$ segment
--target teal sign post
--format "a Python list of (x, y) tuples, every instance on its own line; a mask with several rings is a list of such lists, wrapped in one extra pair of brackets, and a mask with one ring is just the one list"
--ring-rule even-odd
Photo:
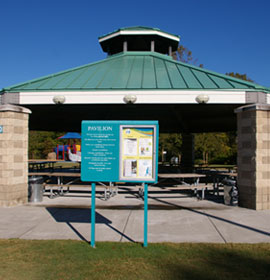
[(3, 133), (3, 127), (4, 126), (0, 125), (0, 133)]
[(92, 189), (91, 212), (91, 246), (95, 248), (95, 196), (96, 182), (127, 182), (142, 183), (144, 186), (144, 246), (147, 246), (148, 203), (148, 183), (157, 183), (158, 139), (158, 121), (82, 121), (82, 143), (81, 150), (82, 154), (81, 165), (81, 181), (91, 182)]

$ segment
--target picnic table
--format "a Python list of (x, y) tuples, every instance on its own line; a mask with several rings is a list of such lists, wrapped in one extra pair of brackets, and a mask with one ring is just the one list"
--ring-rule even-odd
[(237, 178), (237, 174), (239, 173), (235, 172), (216, 172), (216, 173), (213, 177), (213, 183), (214, 193), (216, 192), (218, 196), (219, 194), (219, 187), (222, 180), (223, 179), (227, 177), (228, 178), (232, 178), (230, 179), (236, 180)]
[(63, 160), (59, 161), (60, 160), (28, 160), (29, 168), (29, 170), (33, 171), (36, 170), (36, 171), (41, 170), (49, 170), (53, 171), (56, 163), (61, 162), (63, 162)]
[[(199, 186), (200, 177), (201, 178), (203, 178), (207, 176), (205, 174), (191, 173), (159, 173), (158, 176), (158, 183), (161, 183), (166, 181), (167, 180), (171, 179), (183, 185), (188, 188), (193, 190), (195, 195), (198, 196), (198, 189), (202, 190), (201, 199), (203, 199), (205, 198), (205, 192), (206, 186), (204, 185)], [(189, 182), (190, 180), (191, 182), (191, 183)]]
[[(49, 184), (45, 183), (44, 186), (45, 188), (48, 187), (50, 188), (50, 198), (54, 198), (58, 196), (62, 196), (69, 192), (71, 186), (72, 187), (91, 187), (91, 185), (79, 184), (75, 185), (74, 183), (80, 181), (81, 176), (81, 172), (55, 172), (51, 171), (53, 172), (30, 172), (29, 171), (28, 176), (40, 176), (52, 178), (52, 177), (56, 177), (58, 183), (54, 184)], [(99, 185), (96, 186), (104, 188), (104, 199), (107, 200), (113, 196), (117, 195), (117, 187), (110, 183), (109, 186), (106, 185), (100, 182), (99, 181)], [(65, 178), (67, 182), (64, 182), (64, 178)], [(57, 188), (55, 193), (54, 188)], [(64, 190), (64, 187), (66, 187), (66, 190)]]

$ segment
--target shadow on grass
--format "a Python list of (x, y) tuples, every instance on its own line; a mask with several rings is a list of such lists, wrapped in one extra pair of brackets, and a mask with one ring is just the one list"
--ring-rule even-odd
[[(90, 242), (71, 224), (74, 223), (88, 223), (89, 225), (89, 233), (90, 235), (91, 215), (91, 210), (89, 209), (81, 209), (67, 208), (63, 208), (47, 207), (46, 209), (52, 216), (55, 220), (57, 222), (62, 223), (66, 223), (80, 239), (88, 243)], [(117, 233), (122, 237), (123, 237), (130, 241), (135, 243), (135, 241), (113, 226), (112, 225), (112, 221), (111, 221), (96, 211), (96, 215), (95, 220), (96, 224), (104, 224)]]
[(223, 246), (219, 244), (215, 245), (203, 244), (197, 244), (193, 245), (183, 245), (184, 248), (181, 248), (181, 244), (174, 252), (175, 256), (181, 256), (182, 262), (178, 257), (177, 261), (161, 257), (161, 262), (158, 267), (161, 275), (165, 274), (167, 279), (201, 279), (206, 280), (213, 279), (270, 279), (270, 258), (269, 247), (262, 250), (263, 245), (243, 245), (239, 244), (235, 245), (225, 245)]

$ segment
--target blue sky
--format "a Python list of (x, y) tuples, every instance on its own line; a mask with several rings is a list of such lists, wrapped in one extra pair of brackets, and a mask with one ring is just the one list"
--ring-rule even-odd
[(203, 0), (173, 1), (143, 0), (130, 1), (50, 0), (0, 0), (0, 89), (9, 86), (46, 75), (103, 59), (107, 56), (99, 46), (98, 37), (121, 27), (136, 26), (140, 25), (159, 28), (164, 31), (175, 34), (180, 35), (182, 44), (190, 49), (198, 62), (203, 64), (205, 68), (219, 73), (234, 72), (245, 74), (259, 84), (270, 87), (270, 22), (269, 18), (270, 0)]

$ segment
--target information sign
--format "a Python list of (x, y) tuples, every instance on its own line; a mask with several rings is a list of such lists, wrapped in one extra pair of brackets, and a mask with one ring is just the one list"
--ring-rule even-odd
[(4, 126), (0, 125), (0, 133), (3, 133), (3, 127)]
[(95, 220), (96, 216), (95, 207), (95, 202), (96, 182), (140, 182), (144, 187), (144, 247), (147, 247), (148, 203), (148, 183), (157, 183), (157, 177), (158, 143), (158, 121), (82, 121), (81, 170), (81, 180), (91, 182), (91, 246), (95, 248)]
[(82, 121), (82, 147), (81, 178), (83, 181), (96, 182), (115, 182), (119, 181), (128, 182), (156, 182), (157, 178), (157, 171), (158, 139), (158, 121)]

